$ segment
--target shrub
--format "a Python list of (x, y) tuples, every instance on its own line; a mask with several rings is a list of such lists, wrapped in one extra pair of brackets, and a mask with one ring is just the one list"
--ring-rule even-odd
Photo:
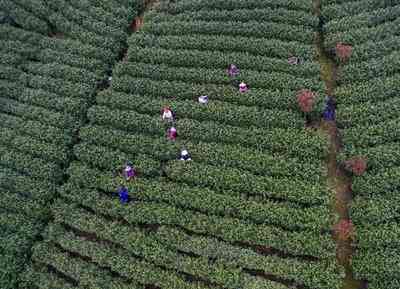
[(346, 61), (350, 58), (352, 53), (352, 49), (353, 49), (351, 45), (341, 43), (337, 43), (335, 49), (336, 54), (338, 58), (342, 61)]
[(306, 89), (303, 89), (297, 92), (297, 101), (300, 108), (303, 112), (308, 113), (312, 111), (314, 107), (314, 106), (317, 96), (314, 92), (311, 91)]
[(362, 157), (355, 157), (351, 159), (346, 161), (345, 164), (346, 169), (350, 171), (357, 176), (360, 176), (366, 171), (367, 167), (367, 160)]
[(342, 220), (334, 226), (334, 230), (338, 239), (343, 241), (351, 239), (354, 237), (354, 226), (351, 220), (344, 219)]

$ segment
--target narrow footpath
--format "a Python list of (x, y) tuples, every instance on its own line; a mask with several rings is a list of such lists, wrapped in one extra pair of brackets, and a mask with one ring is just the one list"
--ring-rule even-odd
[[(335, 194), (333, 209), (339, 218), (338, 222), (332, 231), (332, 235), (337, 245), (336, 255), (339, 264), (343, 266), (345, 270), (345, 274), (342, 289), (361, 289), (366, 288), (364, 283), (354, 279), (351, 263), (352, 256), (354, 252), (353, 243), (352, 227), (349, 212), (349, 207), (352, 200), (351, 183), (351, 179), (344, 171), (337, 161), (337, 157), (342, 147), (341, 140), (336, 121), (327, 121), (322, 119), (319, 125), (319, 129), (323, 131), (329, 136), (330, 144), (329, 153), (327, 161), (328, 177), (328, 186), (331, 192)], [(327, 50), (324, 45), (324, 36), (321, 27), (316, 35), (316, 47), (321, 70), (321, 75), (326, 87), (326, 95), (331, 96), (335, 101), (335, 92), (338, 67), (337, 63), (333, 60), (333, 55), (329, 55)], [(313, 0), (315, 15), (321, 19), (321, 0)], [(345, 226), (350, 225), (350, 228)]]

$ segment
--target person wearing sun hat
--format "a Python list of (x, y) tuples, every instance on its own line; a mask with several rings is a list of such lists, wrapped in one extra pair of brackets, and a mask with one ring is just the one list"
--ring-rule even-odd
[(188, 161), (191, 160), (191, 156), (187, 150), (185, 149), (184, 148), (181, 152), (180, 156), (180, 160), (184, 161)]
[(177, 131), (175, 127), (172, 127), (168, 129), (167, 134), (167, 138), (170, 140), (174, 140), (172, 141), (176, 140), (177, 136)]
[(168, 108), (167, 106), (162, 109), (162, 118), (164, 121), (168, 121), (170, 122), (174, 121), (174, 114), (172, 110), (171, 110), (169, 106)]

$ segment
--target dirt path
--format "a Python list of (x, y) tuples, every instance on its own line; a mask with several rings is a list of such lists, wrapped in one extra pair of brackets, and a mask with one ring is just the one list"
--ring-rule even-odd
[[(339, 132), (337, 128), (336, 121), (328, 121), (322, 120), (320, 124), (320, 129), (324, 131), (329, 137), (330, 141), (329, 155), (327, 160), (328, 176), (328, 186), (335, 195), (335, 201), (333, 205), (335, 212), (339, 217), (339, 222), (346, 222), (350, 221), (349, 208), (352, 199), (351, 184), (351, 178), (346, 175), (342, 168), (338, 165), (337, 156), (340, 151), (342, 146)], [(354, 251), (352, 238), (345, 238), (334, 231), (333, 236), (337, 245), (336, 255), (339, 264), (345, 268), (345, 274), (342, 289), (359, 289), (366, 288), (364, 283), (354, 279), (351, 261)], [(318, 55), (318, 60), (321, 67), (321, 76), (326, 85), (326, 94), (335, 98), (335, 91), (338, 67), (334, 60), (328, 54), (324, 46), (324, 35), (320, 30), (316, 36), (316, 47)], [(321, 16), (321, 0), (313, 0), (315, 16)]]

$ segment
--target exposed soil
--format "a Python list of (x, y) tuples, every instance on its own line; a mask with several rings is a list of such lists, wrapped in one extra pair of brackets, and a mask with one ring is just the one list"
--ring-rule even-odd
[[(341, 140), (336, 121), (328, 121), (322, 120), (320, 124), (320, 129), (326, 133), (330, 140), (330, 144), (329, 153), (327, 161), (328, 175), (328, 186), (335, 195), (333, 206), (334, 211), (339, 217), (339, 221), (347, 221), (351, 222), (348, 209), (352, 199), (351, 184), (351, 180), (339, 165), (337, 159), (337, 155), (340, 151), (342, 146)], [(344, 238), (334, 231), (333, 237), (337, 245), (337, 250), (336, 254), (338, 263), (344, 267), (345, 273), (342, 289), (358, 289), (365, 288), (365, 284), (361, 281), (354, 279), (351, 263), (352, 256), (354, 252), (353, 240), (352, 236)], [(318, 55), (318, 60), (321, 67), (321, 77), (325, 83), (326, 87), (326, 94), (335, 98), (335, 94), (338, 66), (328, 51), (324, 46), (324, 36), (321, 31), (316, 34), (316, 47)], [(314, 12), (319, 18), (321, 15), (321, 0), (314, 0)]]

